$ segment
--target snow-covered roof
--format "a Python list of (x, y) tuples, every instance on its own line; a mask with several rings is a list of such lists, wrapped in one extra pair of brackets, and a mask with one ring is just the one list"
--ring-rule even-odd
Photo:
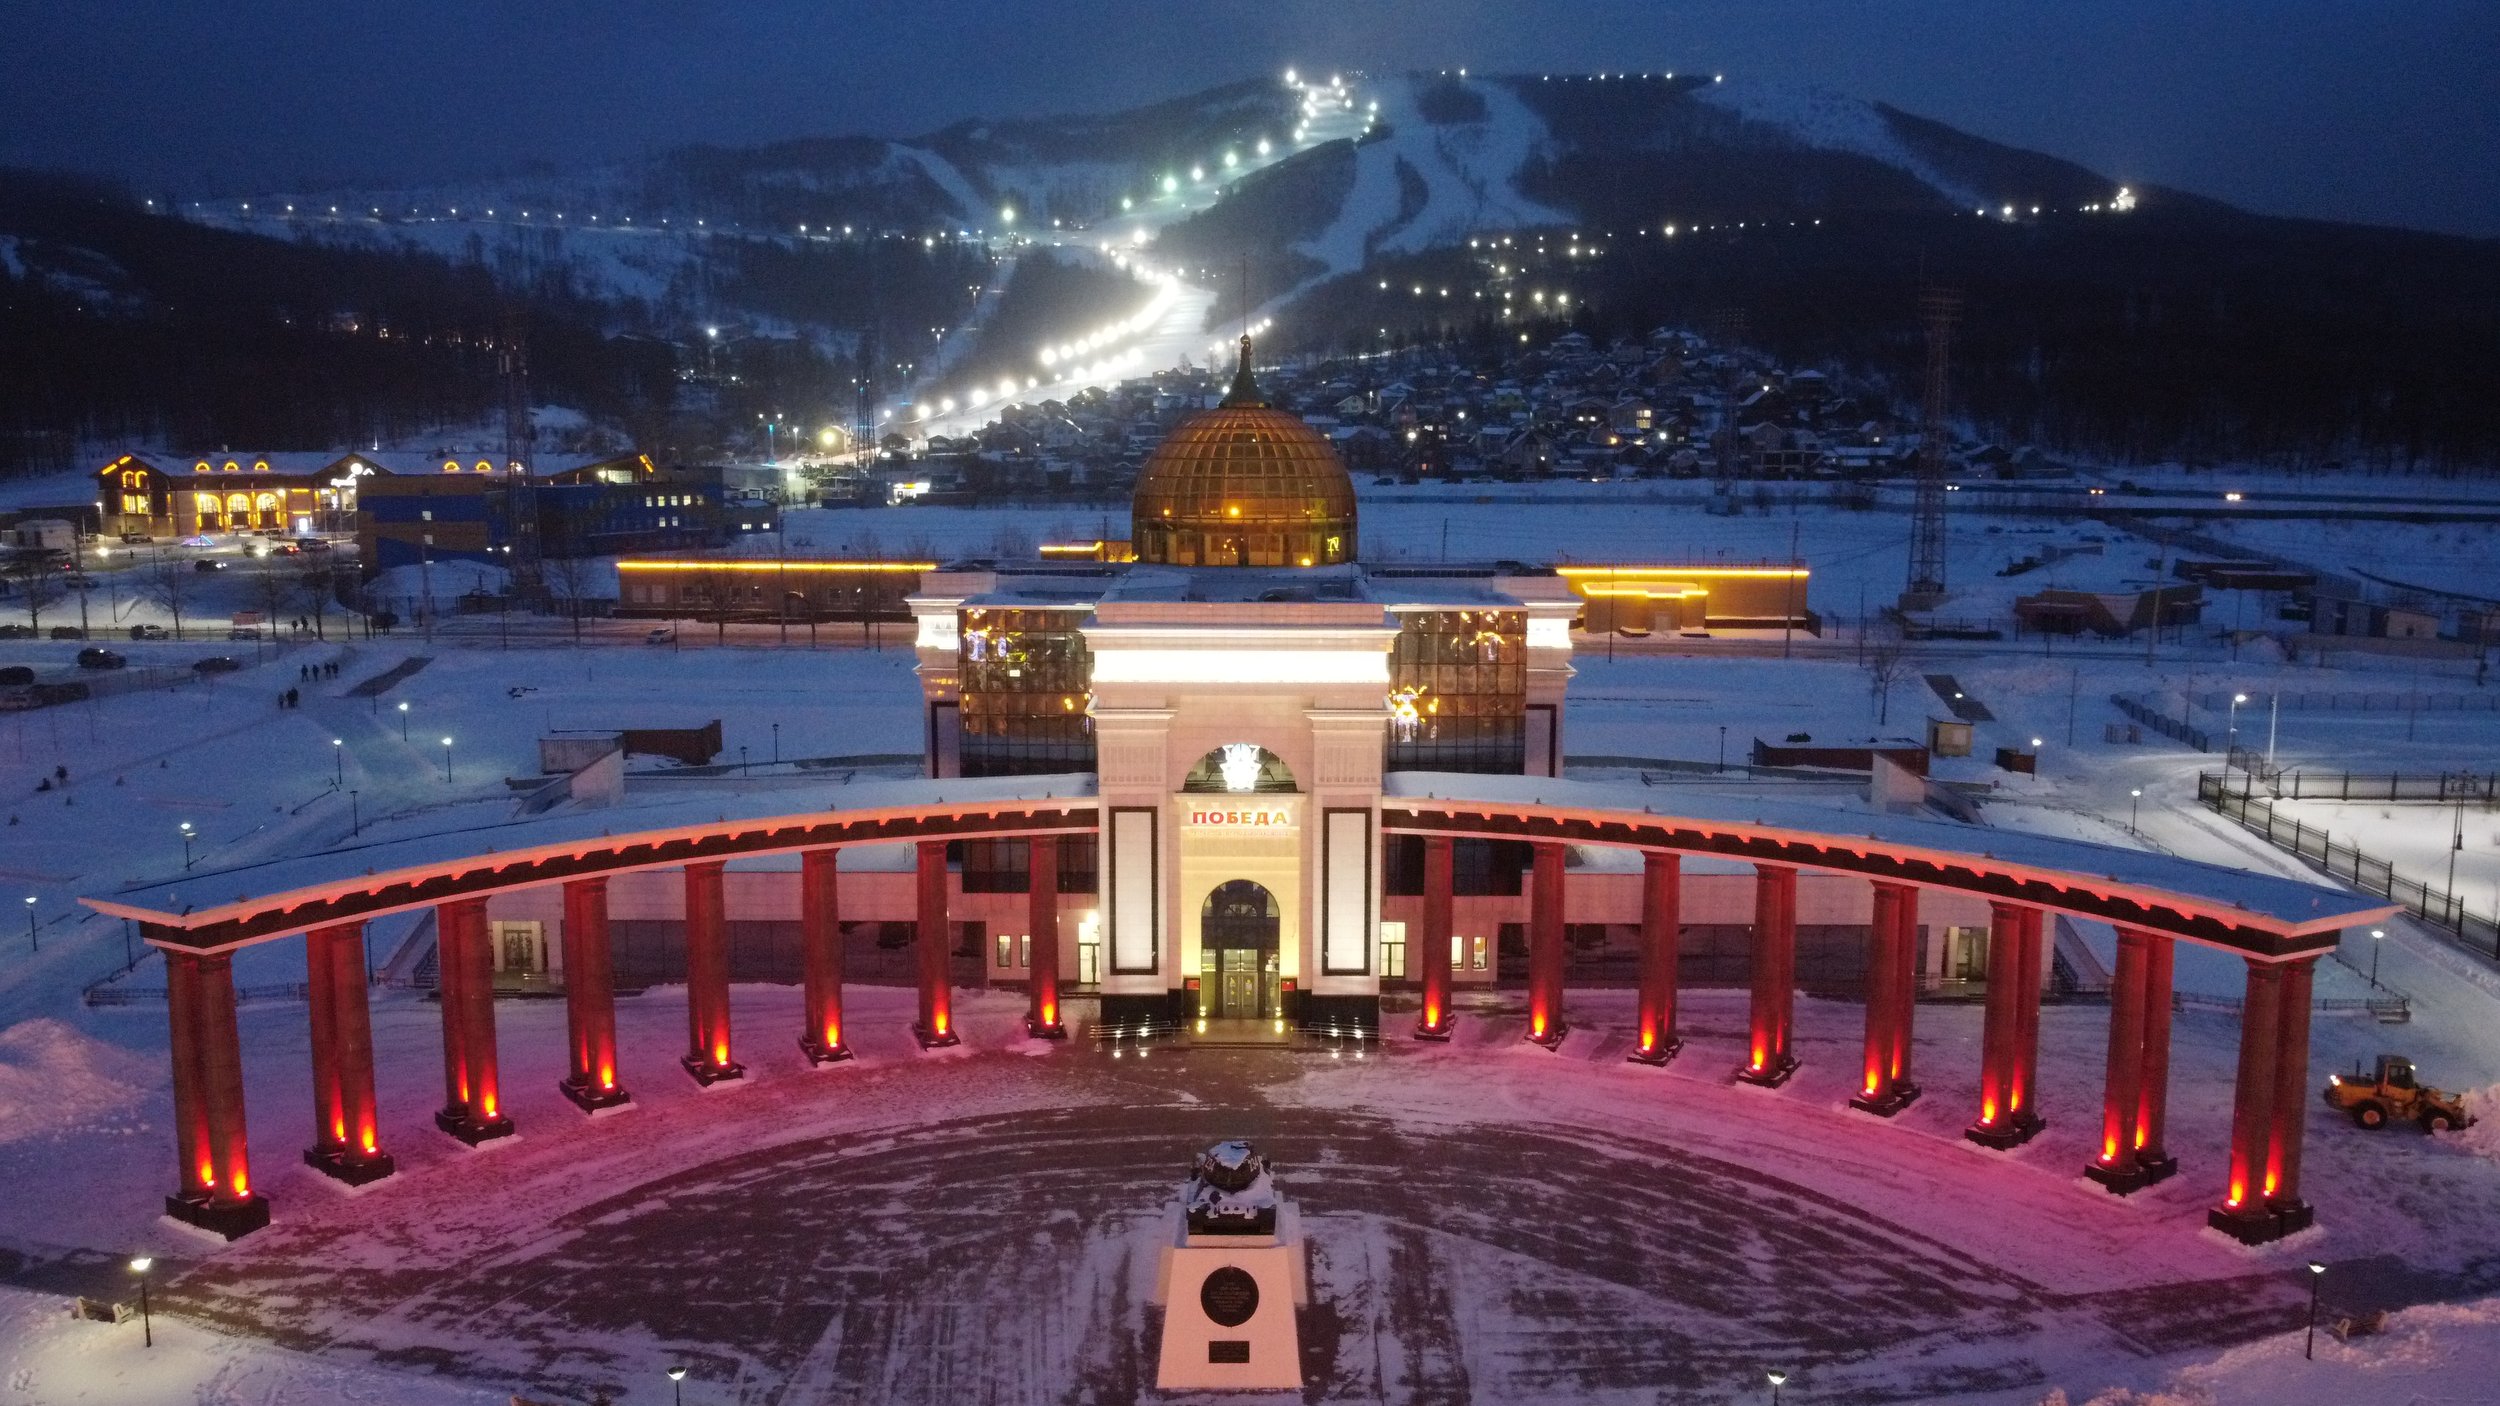
[(1504, 833), (1547, 832), (1560, 839), (1656, 827), (1671, 847), (1960, 888), (2266, 956), (2283, 956), (2331, 948), (2339, 930), (2386, 919), (2397, 905), (2329, 886), (2090, 842), (1907, 816), (1839, 812), (1826, 807), (1670, 786), (1626, 786), (1532, 777), (1397, 771), (1384, 781), (1384, 825), (1401, 829), (1396, 811), (1459, 813), (1476, 804), (1531, 824), (1487, 827)]
[[(357, 921), (455, 898), (571, 877), (825, 846), (984, 832), (978, 817), (997, 816), (1000, 830), (1093, 829), (1094, 776), (1073, 774), (1035, 777), (827, 783), (813, 792), (782, 790), (743, 795), (712, 792), (456, 829), (218, 870), (202, 870), (81, 900), (98, 911), (180, 931), (202, 948), (231, 946), (331, 923)], [(793, 810), (794, 795), (817, 803)]]

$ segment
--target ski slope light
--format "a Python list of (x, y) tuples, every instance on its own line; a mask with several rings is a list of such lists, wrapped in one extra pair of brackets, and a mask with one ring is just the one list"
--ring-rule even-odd
[(1170, 194), (1176, 192), (1178, 188), (1177, 178), (1168, 175), (1163, 178), (1162, 186), (1165, 193)]

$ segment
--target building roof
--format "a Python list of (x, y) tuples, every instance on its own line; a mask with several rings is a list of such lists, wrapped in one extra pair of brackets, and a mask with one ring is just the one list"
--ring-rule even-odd
[(1155, 563), (1228, 566), (1314, 566), (1351, 561), (1355, 551), (1356, 499), (1350, 476), (1324, 435), (1297, 417), (1267, 405), (1249, 369), (1250, 340), (1244, 336), (1233, 389), (1219, 406), (1187, 416), (1163, 439), (1140, 472), (1133, 505), (1133, 539), (1140, 560)]

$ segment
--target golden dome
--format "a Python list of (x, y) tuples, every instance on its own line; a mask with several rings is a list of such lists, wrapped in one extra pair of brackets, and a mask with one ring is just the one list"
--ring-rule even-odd
[(1350, 476), (1327, 439), (1296, 416), (1266, 405), (1249, 371), (1250, 338), (1242, 337), (1240, 365), (1230, 393), (1218, 407), (1186, 417), (1154, 452), (1141, 473), (1133, 502), (1133, 544), (1138, 561), (1176, 565), (1284, 567), (1339, 564), (1354, 559), (1357, 506)]

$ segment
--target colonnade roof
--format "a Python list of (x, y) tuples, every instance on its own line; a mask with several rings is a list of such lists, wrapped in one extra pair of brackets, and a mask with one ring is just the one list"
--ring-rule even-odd
[(2398, 910), (2393, 903), (2326, 885), (2126, 848), (1954, 822), (1678, 787), (1625, 786), (1530, 777), (1396, 771), (1384, 779), (1383, 826), (1393, 830), (1620, 844), (1859, 874), (1874, 879), (1953, 889), (2150, 930), (2266, 958), (2301, 956), (2333, 948), (2342, 929), (2382, 921)]
[(454, 899), (572, 878), (824, 847), (991, 834), (1090, 832), (1096, 828), (1095, 777), (1081, 773), (1034, 777), (876, 781), (666, 798), (446, 830), (223, 869), (205, 869), (82, 899), (92, 909), (146, 924), (151, 942), (204, 950), (239, 946), (330, 923), (358, 921)]

